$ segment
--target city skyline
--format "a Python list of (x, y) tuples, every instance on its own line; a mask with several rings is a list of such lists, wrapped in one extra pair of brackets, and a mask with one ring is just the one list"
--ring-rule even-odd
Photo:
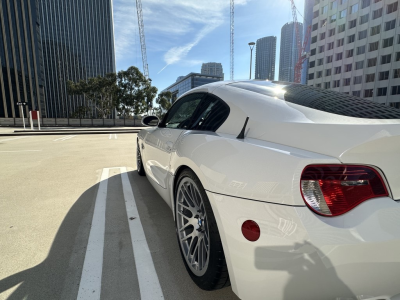
[[(213, 61), (222, 63), (225, 73), (229, 75), (229, 1), (201, 1), (201, 3), (193, 3), (181, 0), (174, 0), (167, 3), (157, 0), (142, 1), (149, 71), (152, 82), (159, 90), (165, 89), (180, 76), (194, 72), (199, 72), (202, 63)], [(267, 36), (277, 36), (277, 48), (280, 44), (280, 30), (285, 23), (293, 21), (290, 1), (281, 1), (241, 0), (235, 2), (235, 79), (249, 79), (249, 66), (250, 52), (248, 42), (256, 42), (259, 38)], [(123, 0), (114, 0), (115, 41), (116, 45), (116, 60), (117, 70), (125, 69), (131, 65), (137, 65), (142, 71), (142, 64), (137, 24), (136, 9), (133, 1)], [(294, 1), (300, 13), (304, 10), (304, 1)], [(279, 51), (276, 52), (275, 77), (278, 78)], [(255, 57), (253, 57), (252, 77), (254, 78), (255, 70)], [(298, 19), (302, 22), (302, 17), (298, 13)], [(225, 80), (230, 78), (226, 75)]]

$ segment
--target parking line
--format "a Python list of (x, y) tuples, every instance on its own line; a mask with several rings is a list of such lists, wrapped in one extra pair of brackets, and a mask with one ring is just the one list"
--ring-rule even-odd
[(39, 152), (43, 150), (17, 150), (15, 151), (0, 151), (0, 153), (9, 153), (24, 152)]
[(1, 140), (0, 141), (1, 142), (9, 141), (14, 140), (26, 138), (30, 137), (28, 136), (22, 136), (24, 137), (19, 137), (7, 139)]
[(77, 136), (75, 135), (67, 135), (69, 136), (65, 136), (54, 140), (52, 141), (63, 141), (74, 138), (75, 137)]
[(77, 299), (87, 300), (88, 299), (100, 299), (103, 258), (104, 239), (105, 229), (105, 217), (108, 179), (109, 173), (109, 169), (105, 168), (102, 172), (101, 179), (96, 199), (92, 222), (85, 257)]
[(114, 134), (115, 139), (117, 139), (117, 134)]
[(121, 169), (121, 177), (128, 219), (131, 238), (139, 284), (141, 300), (163, 299), (164, 298), (159, 281), (145, 236), (136, 205), (132, 189), (127, 173), (127, 169), (125, 167)]
[[(111, 133), (109, 136), (109, 139), (112, 139), (113, 137), (113, 136)], [(117, 134), (114, 134), (114, 138), (117, 139)]]

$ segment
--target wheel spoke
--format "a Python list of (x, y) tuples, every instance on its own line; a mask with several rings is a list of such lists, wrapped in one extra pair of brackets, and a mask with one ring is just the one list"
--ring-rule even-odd
[(187, 210), (190, 211), (191, 215), (192, 213), (192, 217), (190, 218), (193, 218), (196, 212), (195, 212), (193, 208), (185, 205), (181, 202), (177, 201), (179, 202), (177, 204), (181, 206)]
[(186, 237), (181, 238), (182, 243), (183, 242), (190, 238), (193, 238), (193, 234), (191, 232), (191, 234), (184, 236)]
[(192, 224), (189, 222), (185, 224), (180, 228), (179, 227), (179, 232), (183, 231), (185, 229)]
[(178, 214), (184, 218), (189, 221), (192, 219), (188, 217), (183, 214), (182, 212), (178, 211)]
[(196, 204), (192, 198), (187, 186), (184, 184), (182, 184), (182, 189), (183, 195), (186, 201), (190, 206), (195, 207), (196, 207)]
[(202, 270), (203, 268), (203, 252), (202, 248), (203, 240), (204, 239), (200, 238), (199, 241), (198, 255), (198, 259), (199, 269)]

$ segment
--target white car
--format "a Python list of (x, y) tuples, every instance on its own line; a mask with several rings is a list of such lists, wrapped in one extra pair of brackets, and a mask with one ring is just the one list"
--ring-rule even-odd
[(137, 142), (137, 168), (140, 175), (146, 175), (152, 185), (171, 208), (175, 221), (180, 250), (188, 272), (195, 283), (202, 289), (213, 290), (230, 285), (240, 299), (347, 299), (400, 299), (400, 110), (367, 100), (335, 92), (297, 84), (263, 81), (224, 81), (205, 85), (191, 90), (178, 99), (160, 122), (154, 116), (143, 119), (144, 124), (153, 126), (139, 131)]

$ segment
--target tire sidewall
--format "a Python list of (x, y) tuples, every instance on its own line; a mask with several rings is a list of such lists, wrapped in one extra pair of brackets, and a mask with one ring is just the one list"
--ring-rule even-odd
[(221, 271), (221, 259), (225, 260), (223, 252), (222, 245), (214, 214), (213, 213), (210, 202), (204, 189), (200, 181), (193, 171), (187, 169), (180, 174), (175, 187), (174, 200), (174, 212), (176, 213), (178, 187), (183, 178), (187, 177), (193, 180), (197, 187), (203, 200), (208, 222), (209, 238), (209, 259), (206, 272), (200, 276), (195, 275), (190, 268), (187, 263), (182, 250), (177, 227), (177, 218), (175, 217), (176, 234), (180, 252), (186, 269), (194, 282), (201, 288), (205, 290), (214, 290), (212, 282)]

